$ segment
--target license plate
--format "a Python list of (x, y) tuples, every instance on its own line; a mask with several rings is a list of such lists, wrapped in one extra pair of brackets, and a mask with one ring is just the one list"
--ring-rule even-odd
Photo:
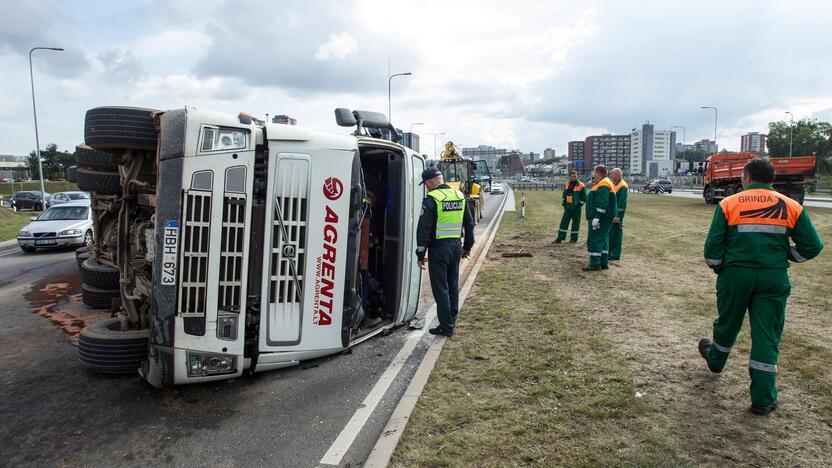
[(35, 240), (35, 245), (56, 245), (58, 241), (54, 240)]
[(178, 256), (178, 249), (179, 221), (173, 220), (165, 220), (163, 248), (162, 271), (161, 283), (165, 286), (172, 286), (176, 284), (176, 279)]

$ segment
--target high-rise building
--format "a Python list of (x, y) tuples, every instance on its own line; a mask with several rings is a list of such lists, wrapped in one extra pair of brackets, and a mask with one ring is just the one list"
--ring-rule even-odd
[(401, 143), (402, 145), (411, 149), (420, 154), (420, 138), (418, 134), (414, 133), (406, 132), (402, 132), (402, 139)]
[(663, 175), (672, 170), (676, 152), (675, 132), (668, 130), (656, 131), (652, 124), (645, 123), (640, 130), (633, 129), (630, 135), (630, 147), (631, 157), (629, 167), (629, 174), (645, 174), (655, 176)]
[(745, 152), (764, 153), (766, 146), (766, 135), (758, 132), (750, 132), (741, 136), (741, 152)]
[(583, 178), (587, 175), (585, 161), (585, 141), (572, 141), (568, 143), (567, 159), (570, 171), (574, 170), (578, 172), (579, 177)]
[(477, 147), (465, 148), (462, 149), (462, 154), (464, 157), (468, 157), (474, 160), (485, 160), (488, 164), (490, 168), (494, 168), (500, 166), (500, 158), (508, 154), (508, 150), (486, 145), (478, 145)]
[(289, 115), (277, 115), (272, 118), (272, 123), (279, 124), (295, 125), (297, 124), (297, 120), (288, 116)]
[(703, 139), (696, 142), (693, 145), (695, 149), (705, 151), (709, 155), (714, 154), (718, 152), (718, 146), (714, 140)]
[(556, 157), (556, 153), (554, 148), (546, 148), (544, 151), (543, 155), (543, 159), (547, 160), (552, 159)]
[(585, 139), (585, 165), (586, 174), (590, 174), (595, 165), (604, 165), (609, 169), (619, 167), (625, 171), (631, 166), (631, 152), (630, 135), (621, 135), (604, 134), (596, 136), (590, 136)]

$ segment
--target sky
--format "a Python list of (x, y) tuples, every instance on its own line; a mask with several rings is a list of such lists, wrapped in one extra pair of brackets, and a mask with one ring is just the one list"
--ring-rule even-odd
[(602, 133), (626, 133), (648, 121), (660, 130), (682, 125), (687, 143), (714, 136), (714, 113), (700, 106), (719, 108), (717, 138), (720, 147), (738, 151), (742, 134), (751, 131), (765, 132), (770, 121), (788, 119), (787, 110), (797, 118), (832, 120), (832, 9), (827, 1), (526, 1), (314, 1), (132, 0), (24, 1), (0, 0), (0, 154), (26, 154), (35, 147), (28, 51), (35, 46), (63, 47), (65, 52), (35, 51), (33, 63), (41, 147), (53, 142), (68, 150), (82, 142), (85, 110), (108, 104), (173, 110), (188, 105), (233, 114), (244, 110), (257, 116), (289, 114), (300, 124), (320, 131), (349, 132), (335, 125), (333, 109), (339, 107), (387, 112), (388, 72), (413, 74), (392, 78), (392, 122), (406, 131), (416, 122), (423, 153), (432, 154), (435, 132), (439, 146), (448, 139), (463, 147), (482, 144), (539, 153), (552, 146), (560, 156), (566, 152), (567, 142)]

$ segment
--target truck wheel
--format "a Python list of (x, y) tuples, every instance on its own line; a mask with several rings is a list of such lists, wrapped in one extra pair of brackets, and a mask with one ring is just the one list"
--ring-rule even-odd
[(153, 116), (155, 110), (151, 109), (124, 107), (99, 107), (86, 111), (84, 134), (86, 144), (95, 149), (123, 148), (155, 150), (157, 145), (157, 134), (155, 120)]
[(788, 196), (802, 205), (804, 203), (805, 195), (805, 187), (799, 187), (788, 193)]
[(81, 270), (83, 262), (92, 257), (92, 253), (89, 246), (84, 246), (76, 249), (76, 260), (79, 270)]
[(122, 190), (119, 173), (113, 172), (106, 172), (83, 168), (79, 168), (77, 172), (77, 184), (80, 190), (105, 194), (121, 194)]
[(119, 159), (118, 155), (107, 152), (95, 150), (85, 145), (77, 145), (75, 153), (77, 166), (88, 169), (117, 172), (119, 164)]
[(733, 195), (737, 193), (737, 189), (736, 185), (732, 185), (734, 184), (728, 186), (725, 190), (724, 195), (726, 197)]
[(94, 322), (81, 330), (78, 343), (79, 357), (81, 365), (92, 371), (102, 373), (129, 373), (136, 372), (142, 361), (146, 359), (148, 343), (148, 330), (135, 330), (121, 331), (119, 319), (113, 318)]
[(709, 185), (704, 189), (703, 196), (707, 204), (715, 204), (716, 202), (716, 198), (715, 191), (712, 185)]
[(93, 286), (82, 284), (82, 302), (89, 307), (93, 309), (111, 309), (113, 305), (113, 300), (120, 300), (120, 295), (119, 290), (112, 290), (97, 288)]
[(93, 256), (85, 260), (80, 266), (80, 270), (82, 282), (90, 286), (107, 290), (117, 290), (119, 286), (119, 273), (117, 269), (101, 264)]

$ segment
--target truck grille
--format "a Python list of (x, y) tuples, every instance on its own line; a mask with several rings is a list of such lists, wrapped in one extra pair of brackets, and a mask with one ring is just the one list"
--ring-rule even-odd
[(182, 240), (182, 251), (181, 255), (182, 271), (178, 309), (184, 320), (185, 330), (188, 334), (204, 336), (207, 288), (207, 275), (210, 237), (211, 192), (189, 191), (186, 197), (184, 211), (185, 215), (183, 220), (184, 234)]
[(235, 312), (239, 314), (241, 301), (243, 247), (244, 243), (245, 215), (246, 200), (243, 195), (226, 194), (224, 198), (222, 224), (221, 250), (220, 257), (218, 306), (219, 311)]
[(309, 160), (291, 157), (279, 157), (275, 170), (274, 194), (272, 212), (271, 252), (269, 262), (269, 294), (267, 344), (274, 346), (287, 346), (299, 343), (301, 338), (303, 301), (304, 273), (308, 219)]

